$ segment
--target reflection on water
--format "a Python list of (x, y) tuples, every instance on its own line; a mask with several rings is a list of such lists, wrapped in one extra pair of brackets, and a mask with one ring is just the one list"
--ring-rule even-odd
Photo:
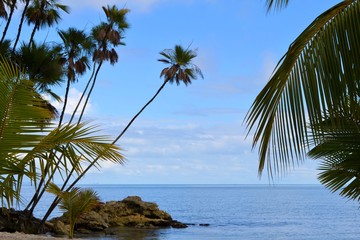
[(136, 228), (123, 227), (119, 227), (117, 228), (110, 228), (106, 230), (106, 233), (91, 234), (91, 238), (88, 234), (76, 234), (76, 238), (88, 239), (105, 240), (115, 239), (128, 240), (159, 240), (163, 238), (170, 229), (152, 229), (146, 228), (142, 229)]

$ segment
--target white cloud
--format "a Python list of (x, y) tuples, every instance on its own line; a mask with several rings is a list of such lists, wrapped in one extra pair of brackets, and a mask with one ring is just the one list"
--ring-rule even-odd
[[(74, 111), (81, 97), (82, 93), (75, 88), (70, 88), (69, 93), (69, 95), (66, 109), (65, 114), (72, 114)], [(51, 104), (57, 108), (59, 112), (61, 112), (63, 107), (63, 102), (52, 101)], [(92, 109), (92, 104), (90, 100), (89, 101), (86, 108), (85, 113), (90, 113)], [(84, 103), (84, 98), (78, 109), (77, 114), (80, 114), (82, 107), (83, 109)], [(64, 100), (64, 96), (61, 96), (61, 99)]]

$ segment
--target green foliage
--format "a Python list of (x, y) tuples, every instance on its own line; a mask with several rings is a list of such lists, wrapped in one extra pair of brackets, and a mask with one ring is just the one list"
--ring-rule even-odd
[[(329, 143), (329, 124), (337, 134), (348, 127), (347, 121), (340, 121), (339, 113), (345, 114), (353, 111), (359, 107), (360, 91), (360, 61), (359, 57), (360, 43), (360, 30), (360, 4), (358, 0), (347, 0), (339, 3), (322, 14), (311, 23), (290, 46), (288, 51), (279, 62), (270, 80), (256, 98), (246, 117), (247, 126), (250, 131), (254, 129), (253, 148), (259, 143), (259, 152), (260, 158), (259, 171), (260, 175), (267, 164), (268, 173), (282, 174), (305, 159), (311, 147), (315, 147), (309, 154), (313, 157), (317, 157), (325, 145)], [(275, 1), (267, 0), (268, 6), (285, 6), (289, 1), (281, 0)], [(323, 183), (330, 182), (330, 178), (320, 175), (320, 179)], [(330, 166), (325, 161), (322, 171)], [(332, 185), (327, 185), (335, 190), (340, 189)], [(326, 119), (327, 124), (321, 124)], [(359, 154), (357, 149), (353, 154)]]
[(170, 66), (163, 69), (159, 77), (164, 77), (165, 82), (169, 81), (171, 83), (176, 82), (177, 86), (182, 82), (186, 85), (191, 84), (192, 79), (197, 79), (198, 76), (204, 77), (199, 67), (195, 65), (192, 61), (197, 55), (196, 51), (189, 49), (185, 49), (179, 45), (175, 45), (174, 49), (167, 49), (159, 53), (165, 58), (157, 60), (170, 65)]
[[(52, 117), (51, 113), (47, 107), (47, 103), (35, 90), (33, 81), (27, 80), (25, 74), (19, 71), (15, 65), (3, 59), (0, 62), (0, 137), (0, 158), (3, 160), (0, 165), (0, 187), (3, 191), (1, 200), (11, 206), (13, 203), (12, 199), (19, 201), (22, 182), (24, 177), (26, 177), (36, 184), (39, 176), (44, 177), (48, 175), (52, 176), (54, 172), (67, 175), (73, 168), (79, 175), (82, 171), (82, 162), (92, 162), (93, 159), (101, 159), (121, 164), (125, 161), (123, 157), (119, 152), (119, 148), (113, 144), (109, 143), (106, 136), (99, 136), (95, 127), (84, 124), (70, 125), (66, 125), (55, 128), (52, 124), (48, 124), (46, 120)], [(46, 173), (44, 165), (49, 163), (52, 167)]]
[(99, 198), (97, 194), (91, 189), (87, 189), (73, 188), (67, 192), (62, 191), (56, 184), (50, 183), (47, 191), (58, 196), (60, 198), (60, 202), (59, 206), (60, 210), (64, 211), (64, 214), (68, 219), (70, 225), (69, 234), (69, 238), (74, 238), (74, 230), (77, 219), (83, 214), (93, 209), (99, 202)]
[[(120, 9), (115, 6), (102, 7), (106, 19), (93, 27), (89, 33), (73, 28), (58, 31), (59, 41), (50, 43), (42, 40), (38, 43), (35, 35), (40, 29), (55, 26), (61, 19), (61, 13), (68, 13), (68, 7), (55, 0), (24, 0), (20, 21), (16, 36), (7, 36), (15, 31), (7, 31), (11, 21), (11, 17), (20, 1), (11, 0), (0, 3), (0, 17), (8, 17), (4, 29), (0, 44), (1, 55), (0, 62), (0, 147), (0, 202), (9, 207), (21, 201), (21, 188), (24, 181), (33, 183), (35, 193), (25, 209), (32, 213), (46, 190), (57, 195), (41, 221), (44, 222), (60, 201), (60, 208), (66, 212), (72, 227), (69, 234), (72, 238), (76, 219), (94, 205), (97, 201), (97, 195), (89, 190), (81, 190), (73, 186), (92, 168), (101, 168), (101, 161), (108, 161), (119, 164), (124, 164), (124, 157), (120, 154), (121, 149), (115, 145), (117, 141), (141, 112), (157, 95), (167, 82), (188, 84), (199, 76), (203, 77), (199, 68), (191, 62), (196, 56), (196, 52), (177, 45), (174, 50), (166, 50), (161, 53), (164, 59), (159, 60), (170, 65), (160, 73), (166, 79), (160, 89), (114, 141), (109, 141), (109, 137), (100, 135), (97, 128), (81, 121), (101, 68), (106, 63), (115, 64), (118, 60), (117, 46), (126, 45), (123, 41), (125, 30), (129, 28), (127, 20), (128, 9)], [(70, 85), (76, 82), (89, 69), (91, 73), (77, 106), (70, 118), (69, 122), (65, 123), (65, 113)], [(53, 92), (53, 87), (61, 85), (66, 82), (65, 100), (60, 117), (57, 120), (57, 110), (43, 97), (44, 93), (61, 103), (62, 99)], [(25, 21), (32, 27), (30, 39), (21, 39)], [(61, 177), (63, 182), (61, 187), (54, 185), (55, 177)], [(16, 45), (21, 40), (21, 46)], [(77, 116), (76, 123), (72, 122)]]
[(358, 102), (357, 106), (352, 109), (346, 109), (349, 111), (338, 111), (336, 121), (341, 123), (341, 127), (335, 127), (328, 116), (320, 123), (312, 127), (321, 128), (324, 133), (323, 139), (319, 140), (320, 144), (314, 145), (316, 146), (309, 151), (309, 156), (315, 159), (321, 159), (321, 164), (319, 170), (321, 170), (319, 177), (320, 182), (333, 191), (340, 191), (340, 195), (355, 200), (360, 201), (360, 164), (359, 160), (360, 152), (360, 105)]

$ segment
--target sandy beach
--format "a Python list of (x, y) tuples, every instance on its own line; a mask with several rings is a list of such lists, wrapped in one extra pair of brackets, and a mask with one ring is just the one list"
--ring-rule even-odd
[(38, 240), (45, 239), (54, 239), (52, 240), (61, 239), (68, 239), (66, 236), (62, 237), (55, 237), (43, 235), (37, 235), (27, 234), (16, 232), (17, 233), (0, 232), (0, 240), (14, 240), (31, 239), (40, 239)]

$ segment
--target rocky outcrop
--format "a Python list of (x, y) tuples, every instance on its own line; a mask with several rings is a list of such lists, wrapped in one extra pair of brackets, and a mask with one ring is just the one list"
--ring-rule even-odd
[[(39, 233), (39, 228), (41, 221), (38, 219), (32, 216), (29, 211), (18, 211), (14, 209), (0, 208), (0, 232), (12, 232), (10, 233), (16, 232), (31, 233), (35, 234)], [(43, 232), (49, 231), (49, 225), (45, 224), (42, 229), (45, 231)]]
[[(126, 198), (121, 201), (112, 201), (104, 203), (101, 203), (91, 211), (85, 214), (77, 221), (76, 228), (76, 232), (87, 233), (102, 231), (106, 230), (107, 228), (122, 227), (149, 228), (160, 228), (164, 227), (183, 228), (188, 226), (172, 219), (172, 218), (168, 213), (158, 208), (157, 204), (149, 202), (144, 202), (139, 196), (132, 196)], [(55, 233), (64, 234), (66, 230), (67, 219), (63, 216), (62, 217), (51, 220), (54, 226)], [(64, 227), (61, 223), (65, 223)]]

